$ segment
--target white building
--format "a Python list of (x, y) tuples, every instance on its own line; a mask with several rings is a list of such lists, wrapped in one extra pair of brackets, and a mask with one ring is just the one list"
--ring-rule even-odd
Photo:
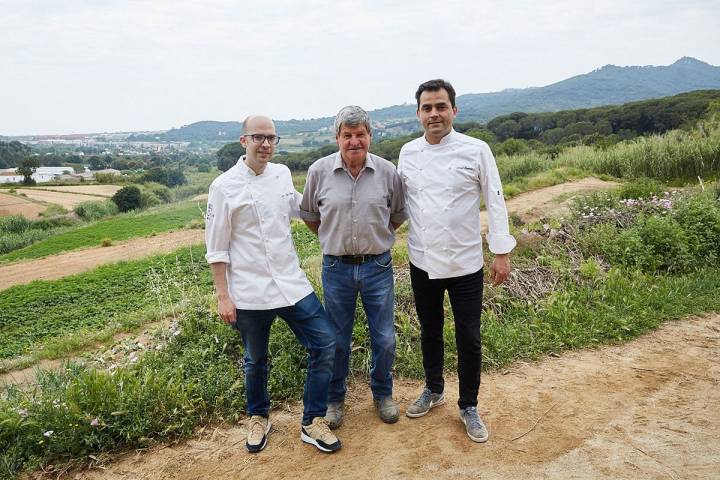
[[(31, 177), (35, 182), (40, 183), (49, 182), (58, 179), (65, 173), (74, 173), (73, 167), (38, 167)], [(18, 174), (16, 168), (0, 170), (0, 183), (22, 183), (24, 177)]]

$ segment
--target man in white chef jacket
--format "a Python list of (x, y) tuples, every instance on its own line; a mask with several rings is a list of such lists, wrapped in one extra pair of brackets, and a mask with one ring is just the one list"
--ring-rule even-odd
[(299, 215), (298, 208), (301, 196), (294, 188), (289, 170), (285, 165), (270, 163), (278, 138), (273, 121), (266, 116), (251, 116), (244, 121), (240, 141), (246, 152), (234, 166), (214, 180), (210, 187), (206, 217), (207, 260), (211, 266), (216, 292), (220, 317), (240, 332), (244, 347), (244, 367), (248, 414), (250, 418), (246, 446), (251, 453), (259, 452), (266, 446), (271, 424), (269, 418), (270, 402), (268, 392), (268, 345), (271, 326), (277, 315), (285, 321), (308, 352), (308, 367), (303, 398), (304, 408), (301, 429), (301, 439), (324, 452), (334, 452), (341, 448), (341, 443), (328, 427), (325, 421), (329, 384), (332, 374), (335, 349), (335, 331), (300, 266), (291, 235), (290, 217)]
[(510, 271), (509, 253), (517, 243), (510, 233), (501, 183), (493, 154), (485, 142), (456, 132), (452, 127), (457, 111), (454, 88), (446, 81), (439, 79), (422, 83), (416, 92), (417, 114), (425, 135), (405, 144), (400, 151), (398, 170), (403, 182), (409, 219), (408, 249), (410, 260), (411, 280), (421, 331), (421, 343), (426, 386), (417, 400), (407, 408), (406, 415), (411, 418), (422, 417), (434, 407), (445, 403), (443, 374), (444, 360), (443, 328), (444, 320), (443, 305), (445, 290), (448, 294), (453, 312), (458, 359), (459, 397), (459, 414), (469, 437), (475, 442), (486, 442), (489, 434), (477, 410), (481, 363), (481, 340), (480, 323), (483, 287), (483, 251), (479, 210), (481, 198), (485, 203), (489, 217), (487, 241), (489, 249), (494, 255), (490, 276), (495, 286), (505, 281)]

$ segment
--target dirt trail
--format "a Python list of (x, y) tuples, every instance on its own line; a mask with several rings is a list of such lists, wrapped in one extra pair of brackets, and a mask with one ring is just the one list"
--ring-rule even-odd
[[(578, 181), (568, 182), (523, 193), (506, 201), (507, 212), (516, 214), (525, 222), (558, 215), (568, 210), (569, 199), (573, 196), (590, 193), (594, 191), (611, 189), (620, 185), (615, 182), (604, 181), (594, 177), (589, 177)], [(487, 212), (481, 211), (481, 224), (484, 230), (487, 230)], [(561, 196), (566, 198), (559, 202), (556, 200)]]
[[(169, 252), (182, 247), (203, 242), (203, 234), (201, 230), (190, 230), (157, 235), (153, 237), (138, 238), (110, 247), (100, 247), (65, 253), (41, 259), (25, 261), (6, 266), (0, 266), (0, 290), (19, 284), (25, 284), (38, 279), (48, 280), (55, 279), (89, 270), (103, 264), (136, 259), (155, 254)], [(562, 209), (563, 205), (553, 201), (559, 196), (571, 193), (585, 193), (600, 189), (608, 189), (618, 185), (591, 177), (585, 179), (544, 188), (524, 193), (507, 201), (507, 206), (510, 213), (517, 213), (526, 221), (551, 215)], [(487, 214), (483, 210), (481, 214), (482, 224), (487, 226)]]
[[(266, 450), (254, 456), (244, 450), (245, 426), (208, 429), (181, 445), (128, 453), (100, 469), (71, 472), (60, 478), (90, 479), (208, 479), (248, 478), (259, 479), (309, 478), (318, 479), (342, 478), (365, 479), (406, 478), (561, 479), (661, 479), (719, 478), (720, 474), (720, 332), (720, 316), (672, 321), (650, 335), (623, 345), (568, 353), (533, 363), (514, 363), (510, 369), (484, 376), (479, 407), (492, 435), (486, 444), (471, 443), (456, 415), (457, 381), (451, 378), (446, 385), (448, 402), (420, 419), (401, 418), (397, 424), (385, 425), (375, 416), (367, 385), (358, 382), (350, 391), (345, 424), (337, 431), (345, 446), (335, 455), (325, 455), (299, 441), (300, 404), (285, 406), (271, 414), (273, 429)], [(394, 394), (404, 409), (420, 390), (421, 382), (397, 381)]]
[(0, 267), (0, 291), (15, 285), (26, 284), (36, 280), (52, 280), (90, 270), (104, 264), (138, 259), (153, 255), (171, 252), (183, 247), (204, 242), (204, 230), (193, 229), (176, 231), (150, 237), (137, 238), (115, 245), (107, 247), (97, 247), (69, 252), (40, 259), (24, 261)]

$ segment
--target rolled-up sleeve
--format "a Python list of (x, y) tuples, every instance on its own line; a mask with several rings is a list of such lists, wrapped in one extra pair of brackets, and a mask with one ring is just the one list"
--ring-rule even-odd
[(402, 180), (398, 172), (393, 169), (392, 184), (392, 195), (390, 209), (390, 220), (392, 223), (397, 225), (402, 223), (408, 218), (406, 210), (404, 190)]
[(208, 263), (230, 263), (230, 254), (229, 256), (231, 231), (230, 212), (229, 206), (221, 188), (212, 184), (209, 191), (207, 208), (205, 216), (205, 238), (207, 250), (206, 259)]
[(318, 187), (318, 175), (313, 169), (309, 169), (308, 172), (300, 206), (300, 218), (310, 221), (317, 222), (321, 220), (319, 208), (316, 200), (316, 196)]
[(508, 254), (516, 245), (516, 241), (509, 231), (508, 216), (503, 194), (502, 186), (495, 159), (488, 146), (480, 150), (479, 161), (479, 169), (482, 192), (488, 215), (488, 230), (487, 239), (488, 247), (493, 254)]

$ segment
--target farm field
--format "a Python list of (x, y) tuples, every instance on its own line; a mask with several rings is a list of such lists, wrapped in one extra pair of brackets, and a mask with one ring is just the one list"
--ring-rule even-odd
[(130, 213), (99, 221), (47, 238), (22, 249), (10, 252), (0, 257), (0, 262), (9, 262), (24, 259), (38, 258), (76, 249), (99, 246), (104, 239), (109, 239), (114, 242), (161, 233), (169, 230), (185, 228), (194, 220), (202, 222), (202, 211), (198, 204), (193, 202), (184, 202), (165, 206), (139, 213)]
[(40, 186), (28, 189), (30, 190), (38, 190), (81, 194), (88, 195), (92, 195), (109, 198), (113, 196), (116, 192), (122, 188), (122, 186), (116, 185), (69, 185), (65, 186)]
[[(489, 429), (491, 438), (483, 445), (469, 441), (457, 416), (457, 378), (451, 374), (446, 380), (446, 404), (415, 420), (402, 416), (397, 424), (385, 425), (376, 416), (366, 381), (358, 380), (349, 389), (345, 422), (337, 432), (344, 448), (334, 455), (325, 455), (300, 442), (298, 433), (302, 404), (286, 404), (271, 413), (273, 428), (265, 452), (250, 456), (244, 449), (247, 424), (202, 430), (195, 438), (181, 444), (128, 453), (110, 463), (103, 459), (86, 471), (70, 471), (60, 477), (88, 480), (138, 478), (157, 480), (172, 478), (178, 480), (244, 478), (304, 478), (325, 479), (348, 477), (359, 479), (456, 478), (506, 479), (511, 478), (603, 479), (620, 478), (663, 478), (712, 479), (720, 466), (720, 410), (711, 407), (720, 403), (720, 367), (711, 359), (720, 357), (720, 315), (669, 322), (657, 331), (627, 344), (546, 357), (538, 362), (518, 362), (501, 371), (484, 374), (478, 407)], [(402, 380), (395, 383), (395, 396), (404, 411), (422, 388), (422, 382)], [(50, 478), (39, 474), (31, 478)]]
[(160, 234), (153, 237), (134, 238), (108, 247), (96, 247), (73, 251), (38, 259), (10, 264), (5, 266), (0, 266), (0, 290), (15, 286), (29, 283), (36, 280), (55, 280), (65, 276), (78, 274), (96, 268), (101, 265), (123, 261), (130, 261), (155, 255), (169, 253), (184, 247), (204, 242), (203, 230), (194, 229), (177, 231)]
[(30, 220), (39, 218), (41, 212), (45, 210), (46, 206), (22, 197), (0, 193), (0, 217), (12, 215), (22, 215)]
[(31, 199), (43, 202), (52, 203), (59, 205), (66, 209), (71, 210), (80, 203), (92, 201), (98, 201), (98, 196), (79, 193), (59, 192), (26, 188), (19, 188), (16, 192), (24, 194)]

